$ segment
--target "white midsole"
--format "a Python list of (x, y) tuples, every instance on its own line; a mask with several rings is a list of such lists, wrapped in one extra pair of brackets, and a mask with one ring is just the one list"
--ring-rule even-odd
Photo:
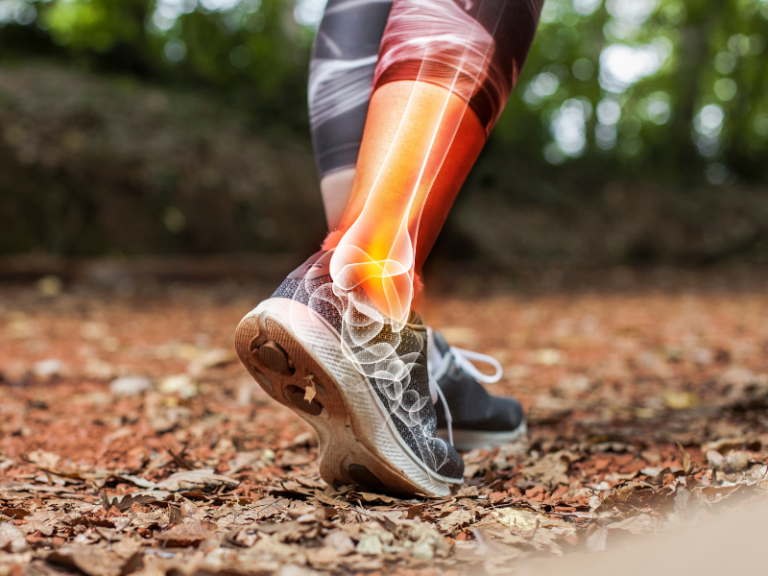
[[(515, 430), (510, 431), (494, 432), (471, 430), (453, 429), (452, 431), (454, 446), (457, 450), (466, 451), (477, 449), (491, 449), (495, 447), (514, 442), (527, 434), (527, 425), (524, 420)], [(437, 429), (437, 435), (444, 439), (448, 439), (449, 435), (447, 429)]]
[[(366, 412), (366, 420), (370, 425), (366, 426), (367, 438), (379, 455), (413, 482), (423, 488), (426, 493), (445, 495), (450, 493), (450, 484), (460, 484), (463, 480), (445, 477), (433, 471), (416, 456), (397, 431), (393, 420), (388, 414), (366, 377), (359, 373), (342, 352), (340, 338), (336, 331), (325, 319), (314, 313), (305, 305), (286, 298), (271, 298), (260, 303), (251, 313), (263, 319), (265, 315), (282, 326), (285, 330), (302, 343), (305, 349), (334, 380), (337, 386), (347, 397), (349, 405)], [(372, 411), (369, 407), (376, 406)]]

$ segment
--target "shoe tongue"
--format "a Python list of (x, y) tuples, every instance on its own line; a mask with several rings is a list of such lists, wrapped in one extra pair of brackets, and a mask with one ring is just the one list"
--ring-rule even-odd
[(305, 279), (309, 280), (328, 275), (330, 274), (330, 260), (334, 250), (320, 251), (311, 256), (301, 265), (289, 274), (288, 278), (295, 279)]
[(450, 347), (444, 337), (440, 332), (434, 330), (432, 331), (433, 337), (433, 342), (435, 347), (440, 353), (441, 357), (448, 353), (450, 351)]
[(434, 330), (429, 329), (427, 357), (428, 363), (428, 369), (433, 379), (438, 380), (445, 374), (452, 364), (452, 356), (449, 354), (450, 348), (442, 335)]

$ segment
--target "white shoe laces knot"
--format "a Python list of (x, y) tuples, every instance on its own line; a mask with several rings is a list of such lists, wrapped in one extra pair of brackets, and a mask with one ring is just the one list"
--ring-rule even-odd
[[(453, 358), (454, 365), (482, 383), (491, 384), (499, 381), (503, 374), (503, 369), (500, 363), (491, 356), (456, 347), (451, 345), (448, 352)], [(437, 350), (434, 342), (433, 331), (428, 327), (428, 360), (429, 388), (433, 404), (440, 400), (444, 409), (450, 445), (453, 445), (452, 416), (446, 399), (434, 375), (438, 371), (436, 367), (444, 362)], [(474, 362), (480, 362), (492, 366), (495, 370), (493, 375), (488, 375), (482, 372), (475, 366)]]
[[(500, 380), (503, 373), (503, 369), (500, 363), (496, 359), (491, 356), (459, 348), (454, 346), (450, 346), (450, 350), (453, 355), (456, 366), (460, 368), (480, 382), (487, 384), (493, 384)], [(492, 366), (495, 371), (493, 375), (487, 375), (482, 372), (474, 365), (473, 361), (485, 363)]]

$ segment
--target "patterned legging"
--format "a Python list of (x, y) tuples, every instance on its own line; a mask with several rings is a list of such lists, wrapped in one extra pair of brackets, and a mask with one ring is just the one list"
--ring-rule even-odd
[(501, 113), (525, 60), (534, 36), (543, 0), (393, 0), (329, 0), (314, 44), (309, 81), (309, 109), (314, 148), (321, 177), (336, 170), (356, 165), (370, 98), (376, 88), (389, 82), (404, 80), (418, 80), (442, 86), (452, 91), (468, 103), (488, 133)]

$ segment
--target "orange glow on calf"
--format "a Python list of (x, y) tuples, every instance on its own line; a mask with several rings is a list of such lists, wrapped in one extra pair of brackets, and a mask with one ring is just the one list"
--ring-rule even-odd
[[(337, 247), (330, 265), (334, 282), (347, 289), (360, 285), (374, 305), (397, 324), (407, 319), (414, 294), (413, 281), (421, 262), (417, 252), (425, 231), (427, 236), (426, 251), (430, 249), (459, 188), (486, 138), (482, 126), (464, 101), (446, 89), (429, 83), (408, 81), (387, 84), (378, 89), (372, 98), (351, 198), (341, 222), (340, 232), (328, 237), (325, 248)], [(436, 209), (423, 211), (429, 197), (437, 202)]]

